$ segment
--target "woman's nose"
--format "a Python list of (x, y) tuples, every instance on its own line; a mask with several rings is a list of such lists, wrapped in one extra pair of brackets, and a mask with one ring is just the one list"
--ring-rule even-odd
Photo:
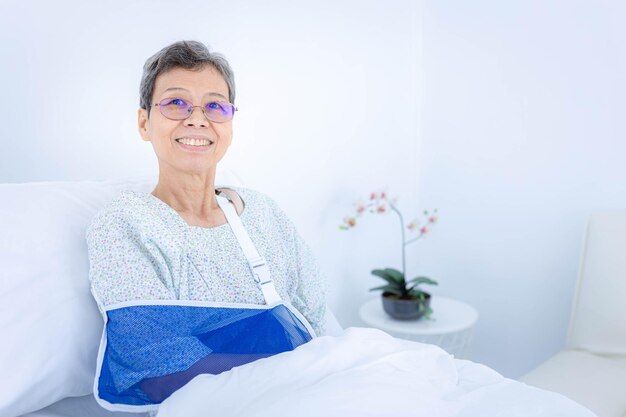
[(190, 115), (185, 121), (186, 126), (200, 126), (205, 127), (208, 125), (208, 121), (203, 112), (201, 106), (195, 106), (192, 110)]

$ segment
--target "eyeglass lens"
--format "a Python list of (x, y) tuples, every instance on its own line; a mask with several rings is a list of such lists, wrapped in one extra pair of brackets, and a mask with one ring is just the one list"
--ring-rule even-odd
[[(176, 120), (182, 120), (188, 118), (191, 114), (194, 108), (191, 103), (186, 100), (178, 98), (166, 98), (159, 103), (159, 107), (161, 112), (165, 117)], [(207, 102), (201, 109), (209, 121), (220, 122), (225, 122), (231, 120), (234, 114), (234, 106), (230, 103), (217, 101)]]

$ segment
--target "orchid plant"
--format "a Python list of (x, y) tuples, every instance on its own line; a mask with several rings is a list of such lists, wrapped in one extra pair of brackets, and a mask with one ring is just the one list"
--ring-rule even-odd
[[(370, 273), (387, 281), (386, 285), (370, 289), (370, 291), (379, 290), (394, 294), (400, 298), (424, 300), (427, 295), (417, 287), (422, 284), (437, 285), (437, 282), (427, 277), (419, 276), (407, 281), (406, 276), (406, 247), (427, 235), (438, 219), (437, 208), (430, 213), (427, 209), (423, 211), (424, 220), (420, 220), (417, 215), (406, 226), (402, 214), (396, 205), (398, 197), (389, 199), (385, 191), (376, 191), (371, 193), (367, 202), (360, 200), (355, 203), (355, 213), (344, 217), (343, 224), (339, 225), (340, 230), (349, 230), (357, 225), (357, 219), (367, 212), (381, 214), (387, 213), (389, 208), (398, 215), (400, 221), (402, 242), (402, 272), (392, 268), (378, 269), (373, 269)], [(426, 316), (430, 316), (430, 310)], [(406, 233), (410, 234), (407, 239)]]

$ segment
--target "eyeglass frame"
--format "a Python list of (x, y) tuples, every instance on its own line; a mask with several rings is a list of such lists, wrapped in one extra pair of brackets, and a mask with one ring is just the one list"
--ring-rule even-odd
[(232, 120), (236, 111), (239, 109), (233, 105), (233, 104), (229, 102), (211, 101), (212, 102), (222, 103), (226, 103), (230, 104), (233, 108), (233, 113), (231, 119), (224, 121), (216, 121), (209, 119), (205, 110), (205, 106), (197, 105), (191, 105), (188, 109), (189, 115), (182, 119), (173, 119), (165, 115), (162, 110), (161, 103), (167, 100), (178, 99), (186, 102), (189, 101), (178, 97), (174, 97), (172, 98), (163, 98), (160, 102), (152, 104), (152, 108), (153, 107), (159, 106), (159, 110), (162, 115), (170, 120), (187, 120), (191, 116), (193, 112), (196, 107), (200, 107), (203, 114), (208, 121), (216, 123), (224, 123)]

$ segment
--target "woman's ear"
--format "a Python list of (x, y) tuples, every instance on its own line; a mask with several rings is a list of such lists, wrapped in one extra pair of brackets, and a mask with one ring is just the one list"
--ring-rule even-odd
[(150, 141), (150, 137), (148, 135), (148, 130), (149, 120), (147, 110), (139, 107), (138, 112), (138, 129), (141, 136), (144, 141)]

